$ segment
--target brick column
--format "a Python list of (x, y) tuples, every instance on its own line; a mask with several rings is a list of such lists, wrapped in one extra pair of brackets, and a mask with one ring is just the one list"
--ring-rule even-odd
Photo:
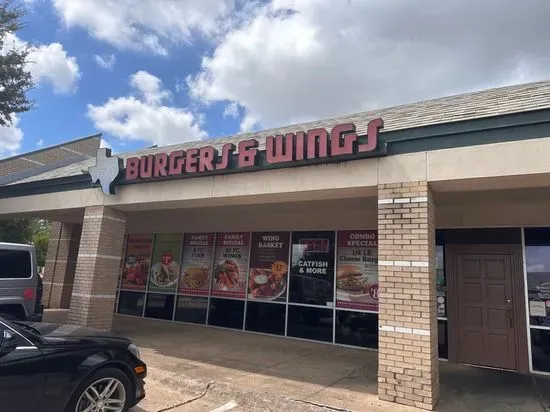
[(81, 231), (81, 225), (68, 223), (53, 222), (52, 225), (45, 265), (43, 281), (44, 288), (43, 297), (43, 303), (45, 307), (59, 309), (59, 308), (68, 309), (69, 307), (75, 271)]
[(439, 398), (439, 373), (436, 298), (435, 244), (434, 207), (430, 190), (426, 181), (379, 185), (378, 190), (379, 317), (379, 350), (378, 393), (380, 399), (430, 410), (434, 410)]
[(110, 329), (111, 327), (116, 296), (116, 289), (124, 239), (126, 221), (124, 216), (121, 212), (102, 206), (87, 207), (85, 212), (72, 296), (68, 321), (72, 324), (84, 325), (104, 329)]

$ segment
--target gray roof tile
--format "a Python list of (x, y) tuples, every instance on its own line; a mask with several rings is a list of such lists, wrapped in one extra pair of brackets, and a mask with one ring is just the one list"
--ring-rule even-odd
[[(256, 137), (260, 139), (260, 149), (264, 149), (265, 143), (263, 138), (270, 135), (306, 130), (317, 127), (324, 127), (329, 128), (336, 124), (346, 122), (355, 122), (359, 134), (366, 134), (368, 122), (374, 118), (383, 117), (385, 125), (381, 133), (435, 124), (452, 122), (512, 113), (536, 110), (550, 107), (550, 81), (537, 82), (486, 90), (441, 98), (409, 104), (357, 113), (329, 119), (315, 121), (276, 128), (250, 133), (244, 133), (196, 142), (191, 142), (116, 154), (125, 160), (130, 157), (179, 150), (183, 150), (200, 145), (209, 144), (219, 149), (227, 142), (238, 142), (247, 138)], [(20, 180), (12, 184), (66, 177), (80, 174), (91, 166), (95, 164), (95, 159), (88, 159), (83, 161)]]

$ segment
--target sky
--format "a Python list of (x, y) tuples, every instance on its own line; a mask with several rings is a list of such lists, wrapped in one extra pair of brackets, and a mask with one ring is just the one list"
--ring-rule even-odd
[(0, 129), (0, 157), (7, 157), (101, 132), (104, 145), (119, 153), (157, 145), (199, 140), (313, 120), (499, 86), (550, 79), (550, 1), (546, 0), (105, 0), (15, 0), (26, 9), (24, 29), (6, 37), (3, 48), (29, 43), (32, 49), (28, 66), (36, 85), (29, 95), (37, 103), (33, 110), (13, 117), (13, 126)]

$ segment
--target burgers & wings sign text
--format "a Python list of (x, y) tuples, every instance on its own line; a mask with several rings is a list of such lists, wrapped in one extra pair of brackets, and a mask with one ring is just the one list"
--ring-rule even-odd
[(238, 142), (238, 146), (232, 143), (225, 143), (220, 152), (211, 145), (185, 150), (177, 150), (170, 153), (160, 153), (128, 158), (126, 163), (125, 182), (144, 180), (176, 178), (201, 174), (224, 173), (237, 169), (259, 168), (286, 164), (290, 165), (324, 160), (328, 161), (344, 158), (365, 156), (377, 150), (379, 130), (384, 127), (382, 119), (378, 118), (368, 123), (366, 136), (358, 136), (354, 122), (336, 125), (329, 132), (324, 127), (282, 135), (267, 136), (265, 142), (266, 151), (260, 151), (258, 139), (249, 139)]

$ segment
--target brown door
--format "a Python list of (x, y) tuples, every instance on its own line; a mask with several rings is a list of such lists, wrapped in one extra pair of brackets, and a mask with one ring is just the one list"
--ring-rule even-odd
[(514, 323), (513, 284), (513, 277), (512, 254), (488, 253), (456, 253), (457, 299), (457, 362), (462, 363), (513, 370), (518, 369), (516, 354), (516, 332)]

